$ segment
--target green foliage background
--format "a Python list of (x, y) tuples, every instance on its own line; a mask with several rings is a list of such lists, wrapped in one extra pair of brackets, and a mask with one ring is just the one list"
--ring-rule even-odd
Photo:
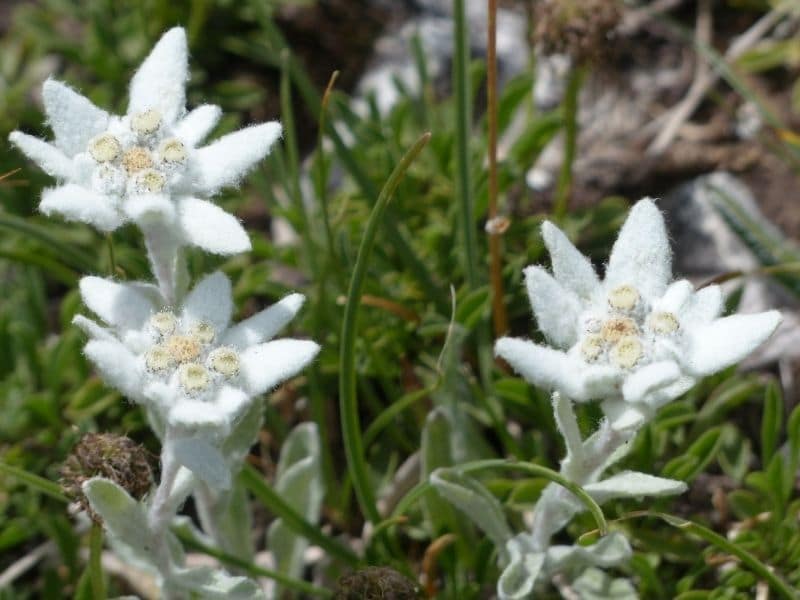
[[(287, 129), (284, 143), (240, 190), (229, 192), (219, 203), (245, 220), (255, 251), (225, 262), (198, 253), (190, 258), (195, 276), (221, 267), (233, 280), (240, 318), (297, 289), (309, 299), (292, 333), (319, 341), (324, 350), (311, 370), (268, 398), (264, 434), (252, 461), (269, 479), (281, 444), (295, 422), (314, 420), (323, 432), (326, 529), (336, 537), (360, 536), (363, 522), (348, 472), (339, 420), (339, 355), (345, 300), (359, 244), (381, 187), (405, 151), (427, 130), (432, 140), (406, 173), (383, 220), (366, 270), (354, 349), (357, 394), (368, 485), (377, 496), (408, 457), (421, 449), (425, 469), (478, 458), (512, 457), (555, 468), (562, 453), (546, 396), (493, 362), (491, 347), (487, 238), (481, 233), (487, 207), (486, 122), (479, 115), (466, 133), (457, 115), (459, 101), (475, 101), (485, 78), (485, 66), (480, 60), (468, 66), (469, 84), (445, 98), (435, 97), (419, 43), (415, 53), (425, 92), (418, 98), (407, 94), (389, 115), (382, 118), (373, 102), (365, 116), (354, 114), (345, 93), (334, 91), (323, 108), (322, 86), (313, 83), (272, 19), (279, 3), (257, 0), (44, 1), (19, 5), (0, 44), (0, 139), (16, 128), (49, 138), (37, 97), (42, 79), (51, 74), (75, 86), (103, 108), (124, 112), (128, 78), (162, 32), (177, 23), (187, 26), (192, 56), (189, 104), (218, 103), (227, 114), (214, 136), (253, 120), (280, 118)], [(61, 462), (84, 431), (123, 432), (157, 452), (140, 412), (96, 378), (81, 354), (82, 336), (69, 322), (82, 309), (75, 286), (83, 274), (111, 274), (109, 243), (113, 245), (119, 279), (149, 279), (139, 236), (133, 228), (121, 229), (108, 241), (86, 227), (44, 218), (35, 211), (41, 189), (53, 183), (5, 143), (0, 146), (0, 173), (21, 169), (0, 182), (0, 456), (0, 570), (45, 541), (55, 544), (57, 560), (47, 560), (0, 593), (0, 598), (56, 598), (87, 593), (79, 549), (86, 544), (57, 495), (14, 469), (57, 481)], [(796, 588), (800, 585), (800, 511), (796, 477), (800, 452), (800, 411), (785, 405), (778, 383), (769, 375), (728, 372), (707, 380), (665, 410), (641, 433), (623, 467), (686, 480), (692, 487), (688, 495), (646, 507), (696, 521), (724, 535), (739, 531), (733, 540)], [(625, 574), (634, 578), (642, 598), (751, 598), (758, 579), (727, 551), (663, 520), (631, 513), (643, 507), (631, 501), (604, 507), (612, 527), (626, 531), (637, 554)], [(438, 556), (439, 598), (487, 598), (497, 578), (492, 546), (452, 507), (430, 491), (405, 511), (406, 521), (387, 521), (365, 547), (364, 562), (389, 565), (417, 579), (426, 549), (446, 532), (457, 536)], [(503, 276), (512, 334), (537, 337), (521, 282), (523, 266), (546, 261), (538, 226), (545, 217), (523, 183), (526, 170), (569, 117), (560, 110), (538, 115), (530, 106), (531, 74), (523, 74), (508, 84), (499, 100), (501, 129), (520, 111), (528, 121), (500, 165), (500, 186), (513, 218), (503, 241)], [(587, 209), (571, 212), (558, 224), (600, 264), (627, 210), (623, 198), (609, 198)], [(533, 504), (545, 481), (490, 471), (480, 477), (521, 528), (520, 510)], [(773, 251), (765, 261), (773, 266), (798, 262), (782, 240), (769, 239), (728, 205), (727, 218), (757, 247)], [(472, 195), (474, 260), (468, 261), (460, 190), (465, 185), (457, 151), (459, 139), (467, 140), (467, 185)], [(243, 478), (264, 521), (277, 510), (251, 469)], [(297, 244), (275, 246), (268, 231), (275, 218), (284, 218), (301, 234)], [(312, 133), (322, 119), (319, 141), (301, 162), (296, 123)], [(579, 407), (584, 434), (594, 429), (600, 414), (595, 406)], [(595, 528), (590, 515), (581, 515), (567, 529), (573, 539)], [(329, 573), (331, 582), (353, 566), (334, 558)]]

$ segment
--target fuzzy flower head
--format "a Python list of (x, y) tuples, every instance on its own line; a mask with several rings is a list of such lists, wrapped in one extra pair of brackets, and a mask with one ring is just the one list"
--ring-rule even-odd
[(59, 182), (58, 186), (44, 191), (40, 208), (46, 214), (57, 213), (68, 219), (87, 223), (102, 231), (112, 231), (129, 220), (141, 225), (154, 221), (168, 224), (184, 244), (198, 246), (212, 253), (229, 254), (248, 250), (251, 243), (236, 218), (206, 200), (224, 187), (236, 184), (246, 171), (263, 158), (281, 134), (281, 125), (275, 122), (252, 126), (230, 134), (205, 147), (198, 147), (218, 122), (221, 112), (218, 106), (203, 105), (187, 113), (185, 87), (188, 77), (188, 53), (185, 31), (175, 27), (163, 35), (132, 79), (127, 113), (122, 116), (111, 115), (66, 85), (50, 78), (43, 88), (44, 107), (55, 138), (52, 144), (15, 130), (9, 140)]
[(743, 359), (773, 333), (781, 318), (777, 311), (719, 318), (724, 306), (719, 286), (709, 286), (696, 291), (686, 279), (672, 282), (671, 253), (663, 217), (651, 199), (643, 199), (633, 207), (613, 247), (604, 280), (600, 280), (591, 264), (553, 224), (545, 222), (541, 230), (552, 260), (553, 274), (535, 265), (525, 269), (526, 286), (537, 324), (552, 348), (517, 338), (498, 339), (495, 351), (532, 384), (558, 391), (577, 401), (604, 400), (603, 409), (618, 429), (635, 426), (650, 418), (656, 409), (690, 389), (700, 377), (710, 375)]
[[(91, 337), (84, 351), (105, 381), (134, 401), (145, 405), (175, 437), (188, 441), (183, 445), (188, 463), (197, 457), (199, 439), (206, 446), (220, 448), (252, 405), (252, 399), (298, 373), (317, 355), (320, 346), (311, 341), (291, 339), (270, 340), (294, 316), (305, 301), (301, 294), (291, 294), (272, 306), (238, 324), (229, 324), (233, 308), (230, 281), (217, 271), (199, 282), (179, 308), (167, 307), (154, 286), (138, 283), (123, 284), (97, 277), (84, 277), (80, 286), (83, 302), (110, 327), (105, 327), (80, 315), (74, 321)], [(191, 469), (198, 465), (184, 464)]]

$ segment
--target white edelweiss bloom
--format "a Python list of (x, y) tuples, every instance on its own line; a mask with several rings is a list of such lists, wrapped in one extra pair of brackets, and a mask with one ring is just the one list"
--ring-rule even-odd
[(589, 262), (557, 227), (546, 221), (541, 229), (552, 260), (552, 275), (537, 265), (524, 270), (528, 295), (539, 327), (552, 348), (517, 338), (504, 337), (496, 341), (495, 352), (532, 384), (560, 392), (576, 401), (604, 399), (603, 408), (617, 429), (635, 427), (651, 417), (656, 409), (690, 389), (697, 380), (740, 361), (771, 335), (781, 319), (778, 311), (719, 318), (724, 306), (719, 286), (709, 286), (696, 291), (687, 280), (672, 281), (671, 253), (663, 217), (653, 201), (647, 197), (634, 205), (614, 244), (603, 282)]
[(11, 133), (8, 139), (45, 171), (58, 180), (59, 185), (44, 191), (39, 209), (46, 214), (57, 213), (69, 220), (85, 222), (102, 231), (113, 231), (128, 220), (140, 224), (155, 221), (168, 223), (183, 244), (196, 246), (216, 254), (231, 254), (249, 250), (251, 246), (248, 236), (236, 218), (205, 199), (227, 186), (235, 185), (248, 170), (267, 155), (271, 147), (281, 137), (281, 126), (277, 121), (254, 125), (227, 135), (203, 147), (198, 147), (218, 122), (221, 112), (218, 106), (202, 105), (187, 113), (185, 87), (188, 77), (188, 54), (185, 30), (174, 28), (165, 33), (142, 64), (131, 81), (128, 111), (124, 116), (112, 116), (63, 83), (50, 79), (43, 86), (44, 108), (56, 139), (51, 143), (17, 131)]
[(305, 298), (300, 294), (292, 294), (238, 324), (230, 324), (233, 307), (230, 281), (220, 271), (201, 279), (179, 308), (167, 307), (155, 286), (139, 283), (121, 283), (98, 277), (84, 277), (79, 284), (83, 301), (108, 327), (103, 326), (83, 316), (77, 316), (74, 322), (90, 336), (84, 351), (106, 382), (119, 390), (129, 399), (152, 407), (168, 427), (184, 438), (200, 437), (218, 447), (250, 406), (252, 399), (293, 376), (310, 363), (320, 349), (315, 342), (296, 339), (271, 339), (301, 308)]

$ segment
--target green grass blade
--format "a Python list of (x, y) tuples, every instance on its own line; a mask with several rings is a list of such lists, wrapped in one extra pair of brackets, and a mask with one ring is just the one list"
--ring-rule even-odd
[(61, 488), (57, 483), (14, 466), (0, 462), (0, 474), (16, 478), (27, 485), (57, 500), (64, 502), (69, 502), (68, 498), (62, 493)]
[(364, 279), (375, 238), (387, 207), (397, 187), (411, 164), (430, 140), (430, 133), (425, 133), (410, 149), (401, 160), (387, 180), (370, 215), (359, 249), (351, 279), (344, 312), (340, 351), (339, 376), (340, 414), (343, 438), (348, 466), (354, 489), (363, 514), (371, 523), (376, 524), (381, 520), (368, 474), (361, 431), (356, 390), (355, 354), (356, 320)]
[(349, 549), (325, 535), (315, 526), (307, 521), (279, 496), (264, 480), (262, 476), (255, 468), (246, 464), (242, 470), (240, 477), (242, 483), (247, 488), (261, 501), (263, 505), (277, 517), (281, 518), (287, 526), (297, 533), (305, 537), (325, 550), (331, 555), (351, 566), (357, 565), (360, 560), (356, 554)]

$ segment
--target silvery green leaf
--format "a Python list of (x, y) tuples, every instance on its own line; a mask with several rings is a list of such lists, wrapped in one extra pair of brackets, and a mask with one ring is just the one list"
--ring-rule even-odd
[(469, 477), (451, 469), (439, 468), (431, 475), (430, 480), (433, 485), (442, 496), (459, 509), (475, 523), (492, 541), (501, 553), (505, 552), (505, 544), (513, 535), (508, 525), (500, 502), (481, 484)]
[(205, 600), (260, 600), (265, 598), (262, 591), (254, 581), (240, 576), (232, 576), (221, 570), (215, 570), (209, 567), (200, 567), (198, 568), (184, 569), (175, 571), (165, 582), (165, 590), (180, 598), (194, 598)]
[[(303, 423), (295, 428), (287, 438), (282, 447), (275, 483), (276, 491), (310, 523), (318, 523), (324, 494), (324, 486), (321, 462), (321, 447), (319, 435), (316, 425), (312, 423)], [(301, 574), (304, 563), (303, 555), (308, 545), (307, 540), (290, 530), (279, 518), (270, 526), (267, 537), (267, 546), (275, 558), (277, 570), (291, 577), (297, 577)]]
[(565, 545), (551, 546), (546, 553), (546, 569), (548, 573), (572, 571), (588, 566), (614, 567), (626, 562), (632, 556), (632, 550), (626, 537), (618, 532), (612, 532), (591, 546)]
[(93, 510), (102, 517), (105, 528), (114, 540), (128, 549), (137, 562), (154, 567), (153, 558), (156, 544), (150, 532), (144, 506), (135, 500), (122, 488), (112, 481), (101, 477), (94, 477), (83, 483), (82, 488)]
[[(227, 552), (248, 561), (252, 560), (254, 552), (252, 535), (253, 527), (251, 510), (245, 487), (240, 483), (234, 480), (232, 490), (219, 493), (217, 501), (210, 507), (216, 527), (218, 536), (217, 543)], [(200, 499), (195, 495), (195, 501)]]
[(231, 485), (231, 474), (228, 466), (219, 450), (202, 438), (196, 437), (186, 437), (173, 440), (172, 448), (177, 461), (190, 470), (199, 478), (215, 489), (229, 489)]
[(621, 498), (635, 498), (643, 496), (665, 496), (683, 493), (688, 488), (684, 482), (676, 480), (658, 477), (638, 472), (626, 471), (597, 482), (588, 484), (584, 486), (585, 491), (598, 503), (602, 503), (612, 499)]
[(571, 583), (572, 588), (582, 600), (637, 600), (639, 597), (630, 581), (624, 578), (613, 578), (599, 569), (592, 567), (585, 570), (576, 580)]
[(541, 553), (529, 553), (515, 556), (500, 576), (497, 586), (499, 600), (524, 600), (532, 598), (532, 594), (545, 561), (545, 555)]
[[(427, 417), (422, 431), (421, 448), (421, 480), (427, 480), (436, 468), (453, 466), (452, 452), (450, 442), (452, 429), (448, 417), (443, 408), (439, 407), (430, 412)], [(436, 494), (432, 492), (426, 495), (423, 504), (429, 521), (435, 529), (447, 523), (452, 511), (447, 503)]]
[(223, 444), (221, 450), (230, 465), (240, 465), (256, 440), (261, 426), (263, 409), (263, 404), (258, 401), (254, 401), (247, 409), (243, 416), (239, 419)]

